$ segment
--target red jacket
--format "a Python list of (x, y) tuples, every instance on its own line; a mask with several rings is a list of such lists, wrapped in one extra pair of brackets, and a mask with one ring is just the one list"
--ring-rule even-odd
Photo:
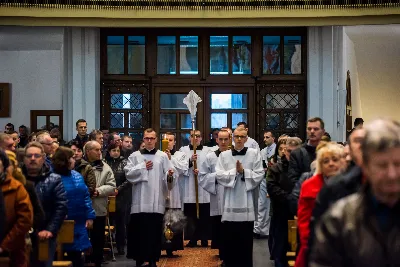
[(305, 181), (302, 185), (299, 199), (297, 215), (298, 219), (297, 221), (300, 240), (300, 249), (298, 255), (296, 259), (295, 267), (306, 267), (306, 258), (308, 247), (308, 241), (310, 232), (309, 225), (313, 209), (314, 209), (316, 198), (324, 184), (324, 180), (322, 174), (317, 174)]

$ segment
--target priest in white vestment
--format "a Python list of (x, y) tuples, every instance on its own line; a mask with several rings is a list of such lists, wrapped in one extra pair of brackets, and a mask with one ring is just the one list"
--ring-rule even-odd
[[(189, 163), (185, 153), (180, 151), (176, 151), (175, 146), (176, 142), (174, 133), (169, 132), (165, 133), (168, 143), (168, 147), (165, 152), (171, 162), (178, 177), (178, 179), (175, 179), (172, 187), (167, 194), (166, 199), (166, 208), (170, 211), (165, 217), (173, 216), (173, 222), (171, 225), (174, 235), (170, 243), (163, 237), (162, 250), (166, 250), (168, 256), (173, 256), (173, 251), (182, 250), (184, 249), (183, 230), (183, 224), (180, 220), (180, 222), (176, 221), (183, 218), (182, 206), (183, 208), (182, 199), (183, 191), (179, 184), (183, 179), (183, 175), (187, 175), (189, 167)], [(179, 229), (175, 228), (177, 225)]]
[[(211, 151), (209, 147), (203, 146), (201, 144), (202, 137), (200, 131), (196, 130), (194, 134), (192, 130), (191, 132), (190, 139), (191, 145), (182, 147), (180, 151), (184, 152), (189, 160), (189, 169), (187, 175), (184, 176), (184, 213), (187, 218), (187, 226), (185, 230), (185, 240), (190, 240), (187, 246), (190, 247), (197, 247), (197, 240), (201, 240), (201, 244), (204, 248), (208, 246), (208, 242), (211, 238), (210, 207), (210, 197), (209, 193), (199, 186), (198, 188), (199, 210), (199, 219), (197, 218), (196, 207), (195, 176), (195, 171), (198, 175), (198, 169), (206, 158), (207, 153)], [(193, 153), (193, 141), (195, 141), (197, 146), (196, 154)], [(193, 169), (194, 161), (197, 161), (197, 169)]]
[(155, 267), (161, 255), (161, 237), (163, 233), (163, 218), (165, 210), (165, 197), (167, 193), (168, 183), (173, 183), (176, 177), (171, 162), (168, 158), (167, 154), (155, 148), (157, 140), (157, 133), (151, 128), (145, 130), (143, 139), (145, 143), (145, 148), (135, 152), (129, 156), (127, 165), (124, 169), (127, 180), (133, 184), (132, 193), (131, 215), (130, 219), (128, 235), (127, 258), (133, 258), (136, 262), (136, 266), (141, 266), (146, 262), (150, 263), (146, 266)]
[(255, 209), (254, 191), (258, 189), (261, 182), (264, 178), (265, 173), (262, 164), (261, 156), (259, 151), (255, 149), (245, 147), (244, 145), (247, 140), (247, 131), (242, 128), (237, 128), (234, 132), (235, 145), (233, 149), (220, 153), (216, 167), (216, 178), (218, 183), (224, 187), (224, 205), (222, 214), (223, 230), (223, 244), (225, 252), (224, 259), (226, 267), (253, 267), (252, 257), (253, 253), (253, 229), (256, 216)]
[(219, 256), (222, 261), (224, 258), (224, 250), (222, 244), (222, 213), (223, 207), (224, 187), (217, 182), (216, 178), (216, 174), (215, 167), (217, 163), (219, 155), (224, 151), (228, 150), (231, 142), (230, 133), (226, 130), (221, 130), (218, 134), (216, 141), (219, 147), (218, 149), (206, 155), (206, 159), (200, 167), (199, 172), (199, 185), (205, 190), (210, 193), (210, 213), (212, 224), (212, 240), (211, 249), (219, 249)]

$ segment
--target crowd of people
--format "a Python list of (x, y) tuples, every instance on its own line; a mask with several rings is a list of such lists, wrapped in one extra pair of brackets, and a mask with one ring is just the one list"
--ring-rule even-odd
[[(72, 261), (73, 266), (84, 266), (87, 261), (101, 267), (104, 262), (103, 252), (109, 196), (116, 196), (116, 213), (111, 218), (116, 229), (115, 236), (117, 253), (135, 261), (136, 266), (156, 266), (164, 249), (169, 257), (176, 251), (184, 249), (184, 239), (187, 247), (209, 247), (217, 249), (223, 267), (253, 267), (253, 238), (267, 238), (270, 257), (276, 267), (288, 266), (288, 220), (297, 220), (298, 244), (295, 261), (296, 267), (349, 266), (400, 266), (400, 216), (400, 122), (388, 119), (377, 119), (364, 126), (363, 121), (357, 120), (357, 126), (351, 131), (345, 144), (331, 141), (322, 119), (315, 117), (306, 121), (307, 140), (285, 135), (276, 136), (272, 131), (265, 131), (263, 149), (248, 134), (248, 125), (241, 121), (234, 130), (227, 127), (213, 130), (212, 139), (203, 145), (201, 132), (197, 130), (190, 133), (190, 145), (176, 149), (175, 133), (168, 132), (163, 136), (168, 145), (159, 150), (158, 132), (150, 128), (144, 131), (142, 140), (136, 140), (105, 128), (88, 133), (88, 124), (83, 118), (76, 122), (77, 137), (65, 143), (56, 128), (28, 134), (27, 128), (22, 125), (17, 133), (11, 123), (7, 124), (4, 133), (0, 133), (0, 257), (9, 257), (12, 266), (52, 266), (57, 244), (57, 236), (65, 218), (75, 222), (73, 244), (63, 244), (66, 259)], [(48, 261), (40, 258), (40, 243), (47, 243)]]

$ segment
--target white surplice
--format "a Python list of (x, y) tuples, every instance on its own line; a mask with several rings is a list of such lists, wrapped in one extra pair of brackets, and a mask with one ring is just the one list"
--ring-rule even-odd
[(216, 174), (215, 167), (217, 163), (219, 154), (220, 155), (221, 151), (217, 150), (211, 152), (207, 154), (205, 159), (199, 169), (199, 186), (201, 187), (209, 193), (210, 193), (210, 216), (215, 216), (222, 215), (223, 206), (224, 188), (223, 186), (219, 184), (216, 180)]
[[(165, 198), (167, 191), (167, 175), (169, 170), (174, 170), (173, 166), (166, 153), (159, 150), (157, 150), (155, 154), (142, 154), (140, 150), (131, 154), (128, 159), (128, 162), (124, 169), (127, 180), (133, 184), (132, 189), (132, 195), (131, 214), (136, 213), (159, 213), (164, 214), (165, 210)], [(146, 169), (146, 161), (153, 161), (153, 168), (149, 170)], [(174, 181), (177, 177), (177, 173), (174, 171)]]
[[(183, 203), (196, 203), (195, 184), (193, 166), (191, 166), (188, 171), (184, 176), (183, 189), (184, 187), (184, 194)], [(207, 154), (211, 151), (210, 147), (203, 146), (202, 150), (196, 150), (197, 158), (197, 168), (199, 168), (205, 159)], [(210, 203), (210, 197), (209, 193), (199, 186), (198, 188), (199, 204), (206, 203)], [(181, 147), (179, 151), (185, 153), (187, 158), (190, 160), (193, 154), (193, 150), (190, 150), (190, 146)]]
[[(216, 169), (216, 178), (218, 183), (225, 187), (224, 192), (224, 207), (222, 217), (222, 221), (241, 222), (255, 220), (255, 206), (253, 194), (255, 189), (258, 189), (259, 185), (264, 178), (265, 173), (262, 164), (260, 152), (255, 149), (245, 147), (247, 150), (245, 155), (237, 155), (233, 156), (231, 150), (222, 152), (218, 158)], [(239, 174), (236, 170), (236, 161), (241, 162), (244, 170), (244, 174)]]
[[(258, 150), (260, 153), (260, 148), (258, 143), (252, 138), (248, 136), (247, 139), (247, 140), (244, 145), (244, 147), (252, 148)], [(234, 142), (232, 142), (232, 147), (234, 147)]]
[(184, 179), (183, 175), (187, 175), (187, 172), (189, 168), (189, 164), (188, 159), (184, 153), (180, 151), (175, 151), (173, 155), (171, 155), (171, 162), (173, 166), (178, 178), (176, 179), (175, 180), (172, 188), (169, 193), (169, 203), (168, 208), (179, 209), (183, 207), (182, 201), (183, 189), (179, 184), (182, 179)]

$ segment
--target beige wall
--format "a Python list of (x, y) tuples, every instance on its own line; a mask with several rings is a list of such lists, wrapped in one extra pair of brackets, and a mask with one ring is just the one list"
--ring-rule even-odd
[(366, 30), (366, 26), (361, 26), (355, 35), (353, 29), (348, 32), (350, 39), (346, 45), (348, 68), (352, 73), (352, 91), (353, 119), (356, 117), (363, 117), (366, 122), (378, 117), (389, 117), (398, 120), (400, 120), (400, 51), (400, 27), (388, 26), (377, 27), (372, 25), (370, 29)]

